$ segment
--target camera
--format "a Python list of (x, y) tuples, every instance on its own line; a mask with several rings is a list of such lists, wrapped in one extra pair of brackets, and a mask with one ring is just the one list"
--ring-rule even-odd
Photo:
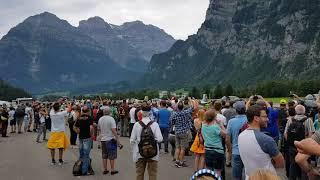
[(254, 95), (253, 98), (254, 101), (256, 101), (260, 98), (256, 95)]

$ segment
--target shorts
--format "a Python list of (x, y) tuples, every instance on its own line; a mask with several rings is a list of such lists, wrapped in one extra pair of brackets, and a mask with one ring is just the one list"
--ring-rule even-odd
[(50, 149), (66, 149), (69, 145), (69, 141), (65, 133), (63, 132), (51, 132), (50, 135), (50, 137), (47, 144), (47, 148)]
[(177, 134), (175, 137), (175, 142), (176, 148), (183, 148), (185, 150), (189, 148), (190, 133), (188, 132), (184, 134)]
[(106, 159), (113, 160), (117, 158), (117, 146), (114, 147), (116, 148), (110, 148), (110, 145), (111, 141), (101, 141), (102, 157), (102, 159)]
[(21, 125), (24, 120), (24, 117), (17, 117), (16, 119), (16, 123), (18, 123), (19, 124), (20, 123)]
[(205, 150), (205, 163), (208, 169), (215, 170), (215, 169), (219, 170), (223, 169), (225, 160), (225, 158), (224, 154), (219, 153), (214, 150)]
[(10, 126), (16, 125), (17, 123), (16, 124), (16, 119), (12, 119), (11, 121), (10, 119)]

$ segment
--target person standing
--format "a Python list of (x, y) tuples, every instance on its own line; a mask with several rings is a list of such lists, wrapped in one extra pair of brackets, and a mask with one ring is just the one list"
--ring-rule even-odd
[(232, 157), (231, 161), (232, 165), (232, 176), (234, 180), (241, 180), (244, 166), (240, 156), (238, 144), (238, 138), (241, 131), (241, 129), (246, 123), (247, 125), (247, 118), (245, 114), (246, 113), (245, 104), (243, 101), (237, 101), (234, 105), (237, 115), (233, 118), (229, 120), (227, 127), (226, 146), (227, 144), (228, 153), (230, 152), (232, 153)]
[(21, 134), (22, 133), (21, 128), (22, 130), (22, 125), (24, 120), (25, 114), (25, 109), (23, 105), (18, 105), (18, 106), (15, 112), (15, 115), (18, 127), (18, 134)]
[(1, 129), (2, 137), (8, 137), (7, 134), (8, 123), (9, 115), (6, 108), (5, 107), (1, 107), (0, 110), (0, 115)]
[[(136, 168), (136, 180), (144, 180), (144, 175), (146, 167), (148, 167), (148, 170), (149, 180), (156, 180), (157, 178), (158, 167), (159, 155), (159, 150), (158, 143), (160, 143), (163, 139), (158, 123), (151, 120), (149, 116), (149, 111), (150, 113), (151, 109), (149, 105), (143, 105), (141, 109), (142, 109), (142, 120), (135, 123), (133, 129), (130, 139), (130, 144), (132, 145), (133, 151), (133, 161), (135, 162)], [(146, 131), (149, 132), (148, 134), (151, 136), (149, 140), (152, 141), (157, 141), (152, 144), (156, 146), (155, 150), (154, 148), (152, 149), (157, 151), (155, 156), (150, 158), (146, 158), (141, 155), (140, 150), (142, 150), (140, 142), (144, 139), (141, 139), (142, 135), (141, 133)], [(151, 133), (150, 130), (151, 128), (152, 134), (150, 134), (149, 133)]]
[(98, 140), (101, 141), (102, 156), (104, 169), (103, 174), (107, 174), (109, 173), (108, 166), (108, 159), (110, 163), (111, 176), (112, 175), (119, 173), (115, 168), (115, 161), (117, 158), (117, 146), (123, 147), (120, 143), (119, 138), (117, 134), (117, 128), (115, 120), (111, 115), (111, 109), (107, 106), (106, 105), (103, 109), (103, 113), (104, 115), (99, 119), (98, 124)]
[[(160, 104), (160, 108), (158, 112), (159, 124), (160, 129), (164, 140), (164, 146), (165, 153), (167, 153), (169, 152), (168, 147), (168, 141), (170, 125), (170, 119), (171, 113), (166, 107), (166, 101), (161, 101)], [(159, 149), (161, 149), (161, 142), (159, 145)]]
[(198, 112), (197, 118), (194, 121), (194, 126), (197, 132), (196, 136), (190, 150), (195, 154), (194, 166), (195, 170), (196, 172), (204, 167), (204, 159), (205, 151), (203, 142), (203, 138), (201, 132), (201, 127), (204, 120), (205, 111), (202, 109), (201, 108)]
[(69, 113), (68, 118), (68, 122), (70, 133), (70, 140), (71, 148), (75, 148), (76, 146), (77, 136), (78, 136), (76, 132), (74, 131), (73, 127), (75, 122), (80, 118), (81, 110), (80, 106), (79, 105), (75, 105), (73, 106), (72, 107), (72, 111)]
[(9, 133), (16, 133), (16, 120), (15, 109), (12, 107), (10, 107), (9, 116), (9, 121), (11, 129), (11, 132)]
[(39, 111), (39, 123), (40, 123), (37, 137), (36, 142), (39, 143), (40, 143), (40, 137), (42, 133), (43, 135), (43, 141), (46, 141), (46, 130), (45, 117), (48, 115), (44, 107), (41, 107)]
[(175, 141), (176, 145), (175, 160), (176, 158), (175, 166), (179, 168), (186, 166), (184, 162), (184, 158), (186, 149), (189, 148), (189, 141), (191, 138), (191, 133), (190, 129), (192, 128), (192, 119), (191, 114), (193, 110), (193, 108), (191, 107), (187, 109), (184, 110), (184, 106), (183, 103), (178, 103), (178, 111), (174, 113), (173, 114), (170, 118), (171, 126), (175, 126)]
[(55, 102), (52, 107), (51, 112), (50, 110), (51, 126), (51, 130), (50, 137), (48, 141), (47, 146), (50, 151), (52, 160), (51, 164), (54, 165), (56, 164), (55, 157), (55, 149), (59, 149), (59, 165), (63, 165), (63, 152), (69, 145), (69, 141), (65, 133), (65, 118), (67, 118), (68, 113), (65, 109), (65, 111), (60, 111), (60, 104), (57, 102)]
[(25, 112), (26, 114), (24, 128), (24, 132), (33, 132), (30, 130), (33, 120), (33, 110), (30, 104), (28, 103), (26, 103), (26, 107)]
[(126, 101), (127, 100), (123, 100), (123, 102), (119, 109), (120, 121), (121, 125), (120, 129), (121, 133), (120, 133), (122, 137), (127, 137), (128, 131), (128, 125), (129, 111), (129, 107)]
[(205, 151), (205, 159), (206, 167), (209, 169), (213, 170), (218, 174), (216, 175), (221, 176), (221, 172), (224, 166), (225, 162), (225, 158), (224, 151), (225, 153), (222, 143), (222, 137), (226, 137), (226, 132), (224, 128), (221, 128), (221, 123), (216, 120), (217, 114), (213, 109), (209, 110), (205, 113), (205, 120), (203, 124), (202, 125), (202, 133), (204, 141)]
[(260, 129), (266, 127), (268, 123), (268, 116), (266, 112), (266, 108), (257, 104), (252, 106), (248, 107), (246, 114), (248, 120), (249, 128), (240, 133), (238, 140), (239, 152), (245, 168), (245, 173), (247, 178), (253, 173), (260, 169), (269, 170), (276, 174), (275, 168), (284, 168), (284, 159), (281, 153), (280, 153), (277, 145), (273, 138), (261, 132)]
[(136, 121), (135, 118), (135, 114), (136, 106), (138, 105), (134, 104), (133, 105), (129, 112), (130, 117), (129, 132), (129, 136), (131, 136), (131, 133), (134, 125)]
[(90, 115), (90, 109), (86, 106), (84, 106), (82, 110), (81, 116), (79, 118), (74, 124), (73, 130), (78, 134), (79, 134), (79, 158), (82, 162), (82, 175), (93, 175), (94, 173), (91, 167), (90, 151), (91, 151), (93, 141), (91, 138), (93, 134), (93, 131), (91, 131), (90, 126), (93, 125), (93, 119)]

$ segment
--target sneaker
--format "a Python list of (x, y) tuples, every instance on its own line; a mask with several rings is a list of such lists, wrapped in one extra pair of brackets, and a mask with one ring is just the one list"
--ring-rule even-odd
[(184, 167), (188, 167), (188, 165), (184, 162), (182, 162), (181, 164), (180, 162), (180, 166)]
[(109, 171), (108, 170), (104, 170), (103, 173), (104, 175), (109, 173)]
[(55, 165), (56, 163), (57, 162), (53, 159), (51, 163), (51, 165)]
[(182, 167), (179, 162), (175, 162), (175, 166), (178, 168), (181, 168)]
[(111, 175), (114, 175), (120, 173), (117, 171), (111, 171)]
[(88, 171), (87, 175), (94, 175), (95, 174), (93, 170), (89, 170), (91, 171)]
[(37, 143), (42, 143), (38, 140), (36, 140)]
[(27, 130), (27, 132), (33, 132), (31, 130)]
[(64, 161), (63, 163), (63, 160), (60, 159), (58, 165), (61, 165), (59, 166), (63, 165)]

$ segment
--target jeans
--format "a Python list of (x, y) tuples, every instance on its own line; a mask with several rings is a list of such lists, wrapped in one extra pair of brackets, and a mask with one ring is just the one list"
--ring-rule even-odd
[(89, 139), (79, 139), (79, 148), (80, 158), (79, 158), (82, 162), (82, 172), (83, 174), (87, 174), (89, 169), (90, 163), (90, 153), (92, 145), (92, 143), (93, 143), (91, 138), (87, 138)]
[(24, 132), (27, 132), (29, 126), (30, 118), (28, 117), (24, 117)]
[[(169, 132), (169, 128), (160, 128), (163, 138), (163, 140), (165, 148), (165, 152), (168, 152), (168, 140)], [(161, 143), (159, 143), (159, 149), (161, 149)]]
[(243, 172), (244, 165), (241, 159), (240, 155), (232, 155), (232, 171), (233, 179), (237, 180), (241, 180), (242, 176), (242, 172)]
[(41, 123), (39, 128), (37, 137), (37, 141), (39, 141), (41, 134), (43, 134), (43, 140), (47, 139), (46, 138), (46, 125), (44, 121), (43, 123)]
[(128, 136), (128, 118), (124, 117), (126, 118), (121, 119), (121, 129), (120, 127), (121, 132), (121, 136), (126, 136), (124, 137)]

